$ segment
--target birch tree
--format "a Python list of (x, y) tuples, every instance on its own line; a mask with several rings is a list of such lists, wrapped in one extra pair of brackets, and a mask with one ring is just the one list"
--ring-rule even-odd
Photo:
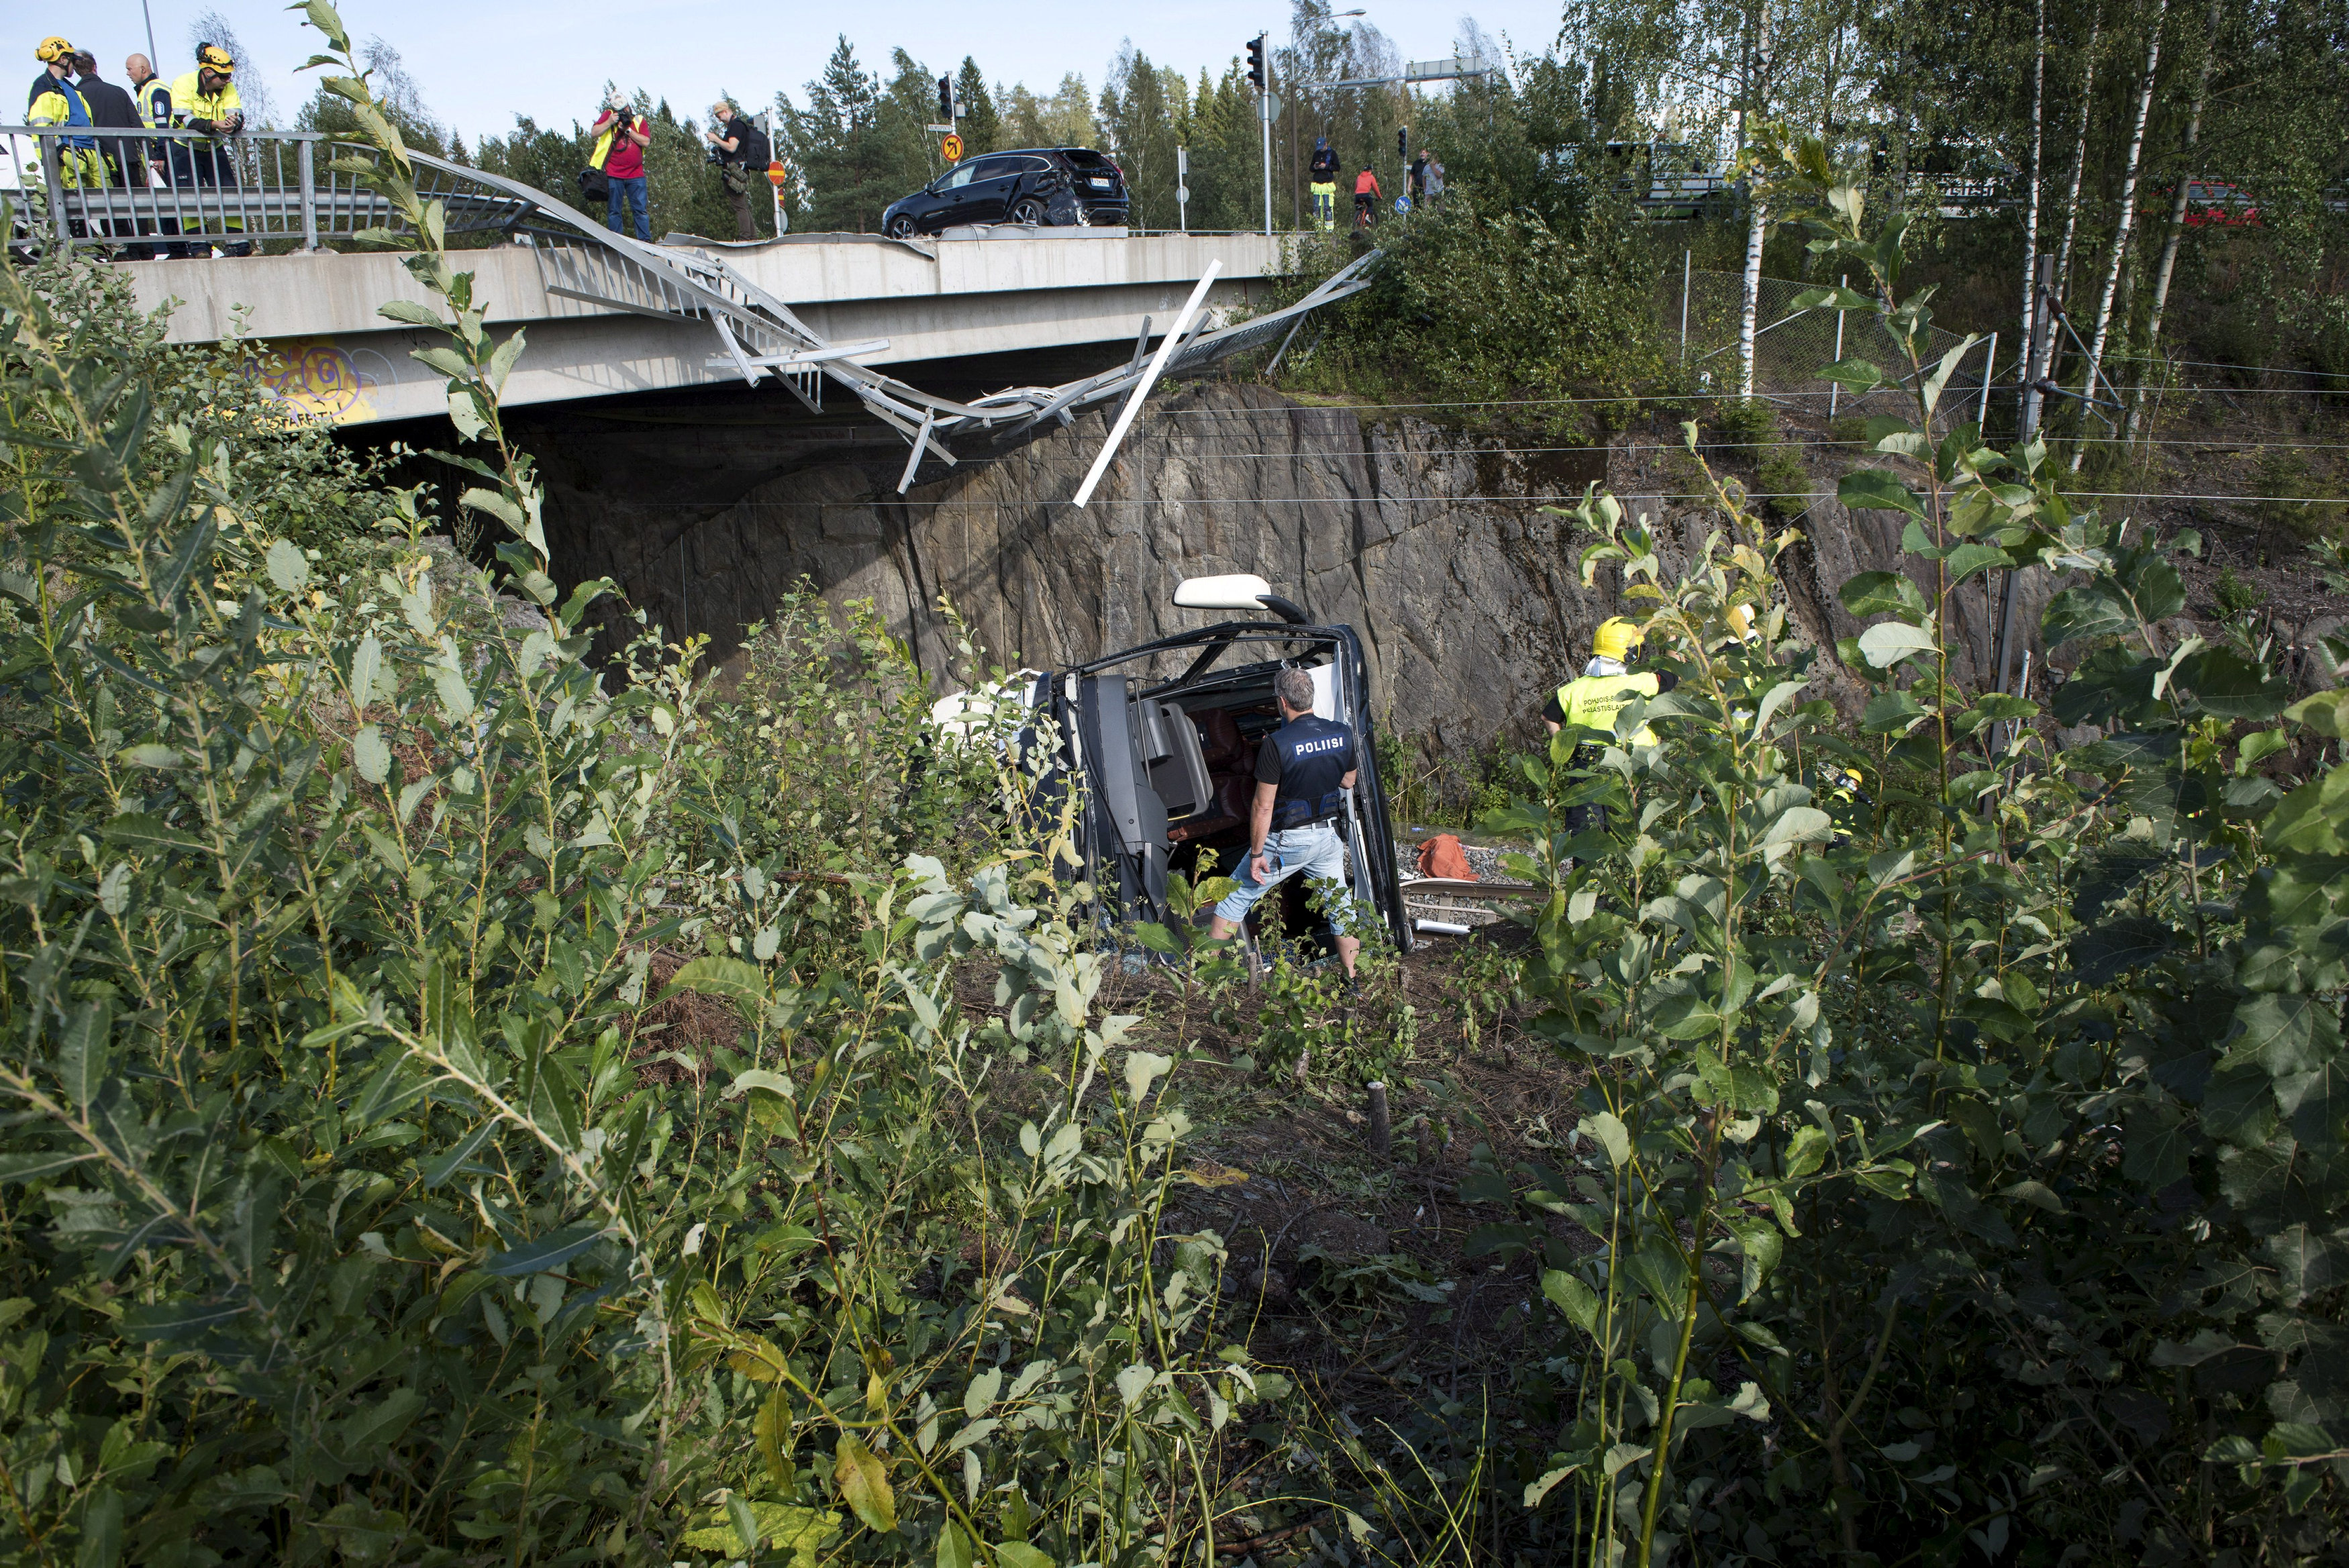
[[(2167, 232), (2156, 271), (2146, 335), (2146, 353), (2152, 356), (2156, 352), (2185, 223), (2190, 191), (2196, 171), (2195, 163), (2223, 17), (2220, 0), (2212, 0), (2208, 15), (2197, 82), (2174, 179), (2174, 189)], [(2133, 440), (2139, 428), (2144, 406), (2143, 391), (2132, 400), (2124, 435)]]
[[(2036, 305), (2036, 285), (2043, 174), (2045, 73), (2047, 36), (2046, 0), (2037, 0), (2031, 114), (2031, 144), (2023, 242), (2021, 335), (2018, 341), (2026, 350), (2017, 357), (2018, 387), (2027, 410), (2035, 407), (2038, 397), (2033, 332)], [(2036, 423), (2027, 411), (2023, 421), (2027, 428)]]
[[(2136, 195), (2143, 142), (2158, 65), (2167, 0), (2158, 0), (2148, 28), (2147, 49), (2129, 142), (2120, 196), (2120, 206), (2111, 258), (2097, 310), (2083, 393), (2092, 407), (2103, 359), (2108, 343), (2111, 318), (2133, 226)], [(2070, 464), (2073, 472), (2079, 471), (2085, 450), (2085, 429), (2082, 441), (2075, 447)]]

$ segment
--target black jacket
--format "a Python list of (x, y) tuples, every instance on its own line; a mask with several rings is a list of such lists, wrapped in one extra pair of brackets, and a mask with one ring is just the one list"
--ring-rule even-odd
[[(146, 129), (131, 95), (125, 88), (90, 75), (82, 75), (76, 79), (94, 124), (102, 128)], [(108, 138), (100, 139), (100, 150), (117, 182), (125, 182), (141, 173), (145, 145), (142, 139)]]
[(95, 125), (107, 128), (145, 129), (130, 94), (123, 88), (87, 74), (76, 78)]
[(719, 148), (719, 159), (725, 163), (762, 170), (770, 163), (771, 155), (768, 139), (752, 119), (746, 116), (738, 115), (728, 121), (713, 127), (722, 137), (738, 141), (736, 150), (730, 153)]

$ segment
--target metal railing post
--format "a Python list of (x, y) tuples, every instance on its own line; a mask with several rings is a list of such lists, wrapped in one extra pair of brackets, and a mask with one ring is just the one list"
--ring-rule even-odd
[(297, 154), (304, 244), (305, 252), (315, 252), (320, 249), (317, 228), (316, 193), (315, 181), (315, 143), (307, 139), (299, 142)]
[(52, 223), (57, 239), (70, 251), (73, 243), (63, 195), (64, 190), (60, 138), (48, 135), (38, 135), (37, 142), (51, 211)]

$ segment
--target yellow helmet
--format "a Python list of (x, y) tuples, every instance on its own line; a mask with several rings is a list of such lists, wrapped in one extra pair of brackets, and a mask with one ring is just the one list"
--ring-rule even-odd
[(216, 45), (206, 43), (197, 50), (197, 62), (200, 68), (209, 70), (219, 76), (227, 77), (233, 75), (234, 67), (233, 57), (224, 49)]
[(1644, 640), (1644, 629), (1630, 620), (1621, 617), (1612, 617), (1599, 624), (1593, 635), (1593, 656), (1623, 660), (1632, 648), (1639, 646)]
[(69, 59), (77, 53), (71, 43), (62, 36), (51, 36), (42, 40), (36, 47), (36, 60), (46, 64)]

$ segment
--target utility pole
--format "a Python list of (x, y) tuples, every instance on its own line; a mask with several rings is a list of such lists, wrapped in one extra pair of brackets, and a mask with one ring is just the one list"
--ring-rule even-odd
[(1264, 233), (1268, 239), (1272, 232), (1271, 157), (1270, 127), (1276, 109), (1276, 103), (1269, 91), (1268, 66), (1266, 53), (1267, 33), (1260, 33), (1247, 45), (1248, 78), (1256, 89), (1261, 137), (1262, 185), (1264, 206)]
[(1187, 202), (1190, 193), (1187, 183), (1187, 147), (1177, 146), (1177, 183), (1175, 193), (1178, 204), (1178, 231), (1187, 233)]

